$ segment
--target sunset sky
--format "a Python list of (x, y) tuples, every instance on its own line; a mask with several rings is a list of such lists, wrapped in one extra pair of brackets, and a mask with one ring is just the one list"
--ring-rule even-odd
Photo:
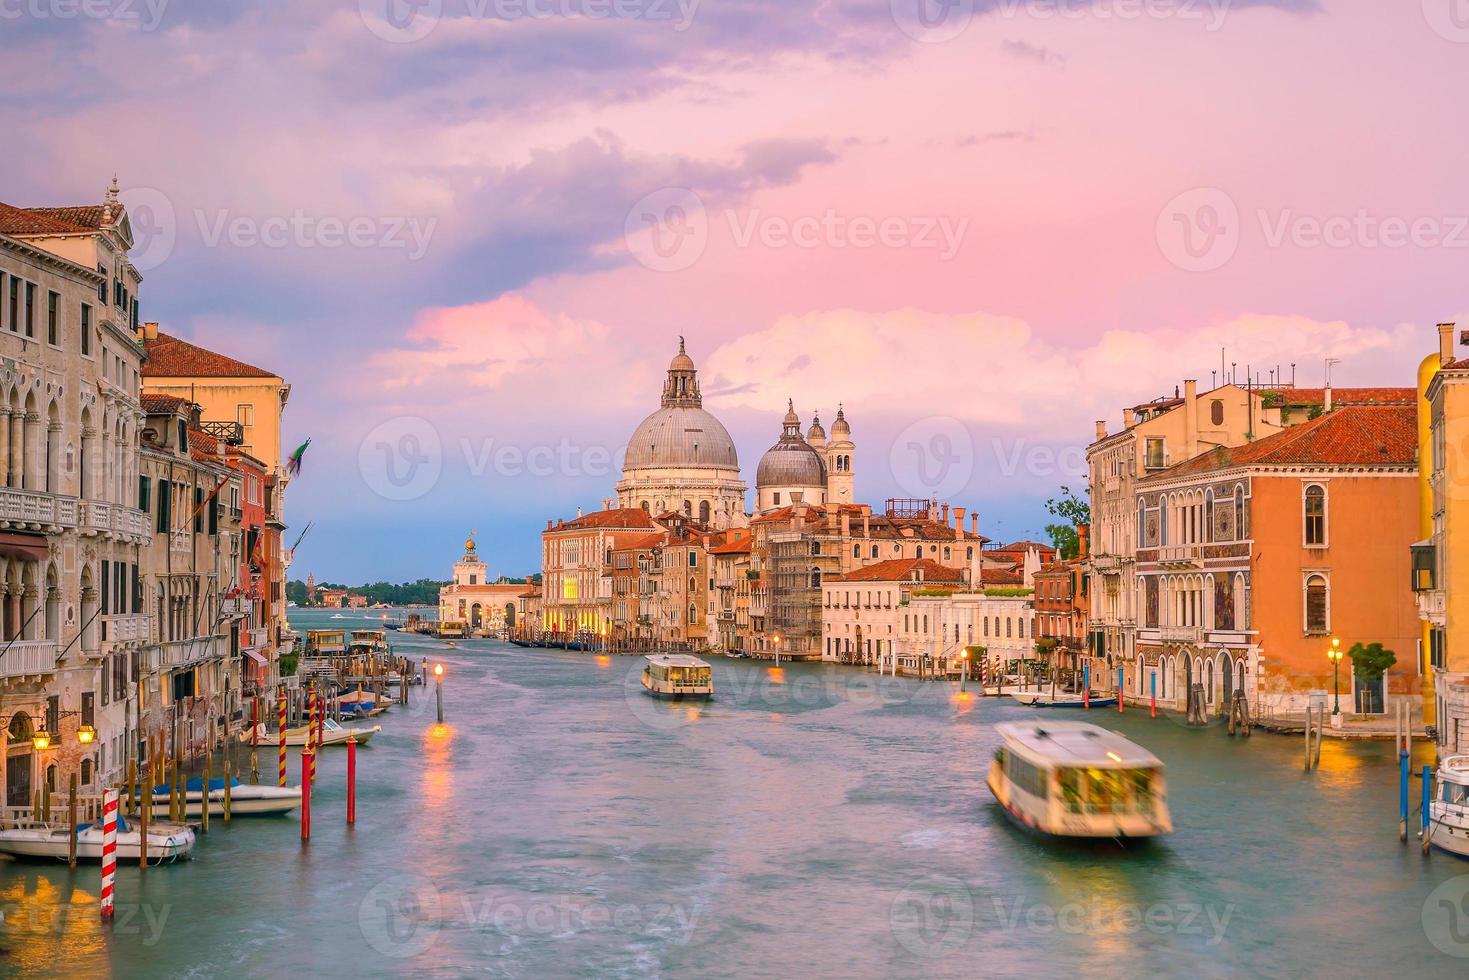
[[(317, 523), (290, 573), (340, 581), (444, 577), (471, 527), (494, 571), (522, 575), (539, 567), (539, 528), (611, 496), (623, 440), (652, 408), (681, 334), (701, 370), (706, 404), (734, 434), (748, 483), (791, 398), (804, 419), (845, 406), (857, 445), (856, 494), (865, 501), (938, 492), (981, 513), (981, 530), (998, 541), (1040, 534), (1044, 499), (1062, 484), (1085, 487), (1082, 451), (1100, 418), (1116, 429), (1122, 409), (1196, 377), (1208, 388), (1223, 359), (1318, 386), (1330, 357), (1336, 383), (1408, 385), (1441, 320), (1469, 321), (1469, 132), (1462, 119), (1469, 79), (1469, 11), (1460, 0), (547, 0), (99, 0), (81, 17), (63, 0), (0, 0), (0, 129), (6, 149), (0, 200), (19, 206), (97, 203), (116, 172), (138, 232), (144, 316), (166, 330), (278, 372), (293, 384), (285, 442), (314, 441), (286, 507), (292, 526)], [(383, 444), (426, 461), (406, 485), (383, 477)]]

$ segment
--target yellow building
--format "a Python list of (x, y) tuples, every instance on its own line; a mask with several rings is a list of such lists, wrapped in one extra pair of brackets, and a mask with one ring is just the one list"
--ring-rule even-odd
[(1413, 547), (1413, 585), (1425, 630), (1426, 674), (1433, 688), (1425, 691), (1432, 703), (1431, 717), (1424, 720), (1436, 726), (1440, 753), (1445, 756), (1465, 751), (1469, 743), (1469, 644), (1456, 641), (1469, 627), (1469, 488), (1469, 461), (1462, 450), (1469, 445), (1469, 359), (1455, 357), (1453, 324), (1439, 325), (1440, 352), (1421, 368), (1429, 433), (1429, 455), (1421, 467), (1429, 472), (1427, 501), (1429, 537)]

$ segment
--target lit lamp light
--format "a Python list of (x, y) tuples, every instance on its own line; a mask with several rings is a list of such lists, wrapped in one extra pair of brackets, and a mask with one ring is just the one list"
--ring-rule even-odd
[(434, 673), (437, 678), (442, 678), (444, 671), (444, 667), (442, 663), (437, 663), (434, 667)]
[(961, 684), (960, 693), (966, 693), (967, 689), (967, 681), (968, 667), (970, 656), (969, 651), (966, 647), (962, 654), (961, 673)]
[(51, 741), (51, 736), (45, 729), (41, 729), (34, 732), (32, 738), (33, 746), (36, 751), (45, 751), (50, 747)]
[(93, 743), (96, 736), (96, 731), (94, 727), (89, 725), (83, 725), (78, 728), (77, 736), (79, 743), (85, 746)]
[(779, 664), (779, 647), (781, 640), (779, 633), (773, 634), (772, 640), (774, 647), (774, 660), (777, 667)]
[(1339, 680), (1339, 668), (1343, 655), (1341, 649), (1341, 642), (1339, 638), (1333, 637), (1328, 653), (1328, 658), (1333, 664), (1334, 711), (1333, 716), (1340, 715)]

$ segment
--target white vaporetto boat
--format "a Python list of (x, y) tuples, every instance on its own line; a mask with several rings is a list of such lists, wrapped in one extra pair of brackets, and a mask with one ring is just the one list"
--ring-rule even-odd
[[(0, 831), (0, 852), (23, 858), (68, 860), (70, 837), (67, 826), (46, 825)], [(150, 862), (160, 863), (189, 858), (196, 841), (194, 831), (187, 826), (165, 823), (151, 823), (148, 832), (148, 855)], [(119, 815), (115, 854), (119, 861), (139, 860), (142, 835), (137, 825)], [(77, 858), (82, 861), (101, 862), (103, 829), (97, 824), (85, 824), (77, 830)]]
[(1123, 736), (1088, 723), (1066, 721), (1036, 722), (997, 724), (996, 731), (1003, 743), (996, 753), (988, 775), (988, 786), (1009, 817), (1022, 827), (1046, 835), (1065, 838), (1148, 838), (1172, 832), (1161, 760)]
[(1440, 765), (1436, 773), (1437, 791), (1429, 804), (1429, 838), (1432, 845), (1442, 850), (1460, 857), (1469, 858), (1469, 755), (1448, 756)]
[[(345, 745), (349, 739), (355, 737), (358, 744), (365, 744), (375, 734), (381, 731), (381, 726), (375, 725), (369, 728), (343, 726), (331, 719), (326, 719), (323, 723), (321, 745)], [(291, 746), (305, 746), (308, 742), (310, 726), (301, 726), (286, 729), (286, 745)], [(278, 733), (266, 730), (262, 723), (254, 727), (258, 730), (258, 742), (263, 745), (279, 745)], [(252, 738), (251, 730), (247, 729), (240, 734), (241, 742), (250, 742)]]
[[(259, 816), (282, 815), (300, 806), (302, 793), (300, 786), (255, 785), (245, 784), (233, 778), (230, 785), (230, 810), (232, 816)], [(185, 782), (186, 817), (202, 817), (203, 793), (202, 779), (195, 777)], [(211, 779), (208, 793), (209, 811), (212, 816), (224, 816), (224, 779)], [(171, 790), (166, 783), (154, 787), (155, 808), (168, 805)]]
[(713, 693), (712, 669), (709, 663), (695, 656), (674, 654), (657, 654), (645, 656), (646, 663), (641, 679), (646, 692), (655, 697), (673, 699), (709, 699)]

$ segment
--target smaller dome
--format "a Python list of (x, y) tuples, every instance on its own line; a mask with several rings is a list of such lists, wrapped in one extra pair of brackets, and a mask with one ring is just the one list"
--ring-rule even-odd
[(825, 430), (820, 423), (819, 413), (812, 417), (814, 418), (807, 434), (807, 438), (808, 442), (819, 440), (825, 440), (826, 436)]
[(476, 550), (476, 543), (473, 537), (471, 537), (466, 539), (465, 544), (465, 551), (468, 553), (474, 553)]
[(782, 442), (768, 450), (759, 462), (757, 469), (757, 485), (761, 487), (793, 487), (822, 489), (826, 484), (825, 465), (820, 455), (807, 444)]
[(832, 435), (834, 439), (840, 439), (850, 436), (850, 427), (845, 417), (843, 409), (840, 407), (832, 427)]
[(799, 417), (796, 413), (793, 406), (793, 400), (788, 400), (788, 411), (783, 421), (785, 426), (795, 426), (799, 427), (800, 421)]

